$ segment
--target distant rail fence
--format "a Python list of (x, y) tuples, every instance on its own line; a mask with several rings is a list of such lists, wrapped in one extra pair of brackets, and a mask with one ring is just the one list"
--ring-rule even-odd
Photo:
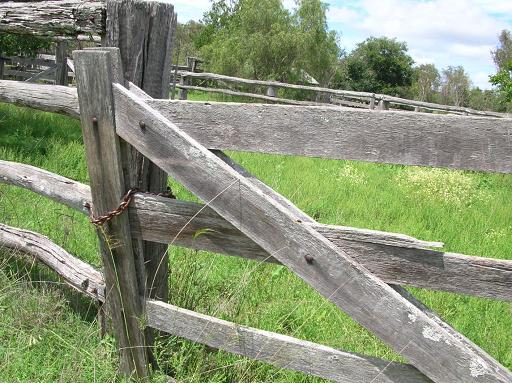
[[(344, 106), (363, 108), (386, 110), (392, 107), (408, 107), (418, 111), (424, 110), (455, 114), (491, 117), (510, 117), (510, 114), (476, 110), (471, 108), (438, 104), (401, 98), (388, 95), (375, 93), (334, 89), (317, 86), (284, 83), (275, 81), (263, 81), (222, 75), (214, 73), (195, 73), (191, 71), (180, 71), (176, 74), (180, 77), (180, 82), (175, 86), (182, 91), (179, 98), (186, 99), (188, 90), (218, 93), (233, 96), (239, 96), (285, 104), (302, 105), (315, 105), (319, 102), (301, 101), (276, 97), (276, 89), (280, 88), (284, 89), (301, 90), (328, 96), (329, 103)], [(266, 94), (243, 92), (232, 89), (200, 86), (193, 85), (193, 80), (197, 79), (214, 81), (223, 84), (229, 83), (238, 85), (267, 87)]]
[(59, 42), (56, 47), (57, 55), (40, 54), (35, 57), (0, 56), (0, 79), (6, 79), (19, 80), (29, 82), (33, 82), (42, 81), (58, 85), (69, 85), (74, 79), (74, 68), (73, 61), (67, 57), (67, 42)]
[[(136, 0), (106, 1), (107, 26), (105, 40), (110, 46), (72, 52), (77, 87), (0, 80), (0, 101), (67, 115), (81, 120), (90, 186), (29, 165), (0, 160), (0, 182), (26, 188), (88, 215), (97, 228), (103, 272), (96, 270), (40, 234), (0, 224), (0, 245), (29, 253), (49, 266), (74, 288), (101, 303), (111, 319), (120, 357), (120, 370), (126, 377), (147, 378), (152, 347), (150, 329), (155, 329), (236, 354), (332, 381), (347, 383), (430, 383), (512, 383), (512, 373), (409, 294), (401, 285), (422, 287), (512, 302), (512, 261), (443, 252), (441, 243), (423, 241), (401, 234), (320, 224), (230, 159), (222, 150), (229, 150), (440, 167), (512, 174), (512, 119), (363, 110), (354, 108), (199, 102), (168, 100), (171, 68), (169, 59), (177, 17), (171, 4)], [(167, 248), (169, 244), (283, 265), (409, 361), (399, 363), (338, 350), (284, 335), (252, 328), (167, 304), (168, 261)], [(167, 173), (205, 203), (182, 201), (156, 194), (167, 186)], [(153, 161), (154, 168), (139, 175), (138, 157)], [(88, 7), (88, 3), (54, 1), (56, 7)], [(134, 37), (129, 25), (153, 25)], [(147, 53), (146, 67), (138, 67), (141, 52)]]

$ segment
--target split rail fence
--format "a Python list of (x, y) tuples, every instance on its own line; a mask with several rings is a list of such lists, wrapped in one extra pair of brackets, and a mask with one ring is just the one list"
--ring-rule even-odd
[[(445, 105), (401, 98), (383, 94), (335, 89), (316, 86), (284, 83), (275, 81), (264, 81), (227, 76), (214, 73), (195, 73), (189, 70), (185, 71), (181, 70), (176, 73), (180, 78), (179, 83), (175, 86), (181, 90), (180, 99), (186, 100), (188, 91), (210, 92), (232, 96), (245, 97), (276, 103), (296, 105), (318, 105), (322, 103), (311, 101), (301, 101), (288, 98), (277, 97), (277, 89), (286, 89), (307, 91), (319, 95), (326, 95), (329, 103), (337, 105), (357, 108), (386, 110), (390, 108), (399, 108), (408, 107), (417, 112), (426, 110), (452, 114), (484, 116), (489, 117), (510, 117), (510, 114), (490, 111), (482, 111), (465, 107)], [(207, 86), (198, 86), (193, 84), (194, 80), (203, 80), (214, 81), (221, 84), (232, 84), (240, 86), (266, 87), (266, 94), (242, 91), (235, 89), (230, 89)]]
[[(512, 261), (455, 254), (432, 249), (443, 245), (392, 233), (320, 224), (230, 159), (222, 150), (234, 150), (441, 167), (512, 174), (512, 119), (364, 110), (338, 107), (189, 102), (162, 99), (169, 95), (170, 57), (176, 18), (172, 5), (166, 3), (125, 0), (105, 3), (107, 19), (106, 42), (112, 46), (73, 52), (77, 88), (0, 80), (0, 101), (80, 118), (90, 179), (88, 186), (32, 166), (0, 160), (0, 181), (29, 189), (77, 210), (99, 216), (116, 208), (131, 186), (154, 193), (167, 186), (167, 172), (206, 204), (191, 203), (137, 191), (127, 211), (106, 222), (98, 231), (104, 270), (103, 274), (38, 234), (0, 224), (0, 245), (29, 252), (55, 270), (71, 286), (103, 304), (109, 316), (120, 352), (121, 371), (127, 376), (142, 379), (148, 377), (148, 363), (153, 363), (151, 328), (257, 360), (338, 382), (361, 382), (512, 383), (512, 373), (409, 294), (401, 285), (422, 287), (508, 301), (512, 301)], [(411, 364), (397, 363), (335, 349), (291, 337), (244, 326), (167, 304), (167, 248), (170, 244), (285, 265), (317, 291), (389, 345)], [(141, 49), (155, 49), (151, 59), (140, 72), (134, 63)], [(149, 180), (134, 170), (139, 159), (153, 170)], [(129, 25), (153, 25), (139, 35), (130, 33)], [(204, 235), (194, 235), (205, 228), (211, 229)]]

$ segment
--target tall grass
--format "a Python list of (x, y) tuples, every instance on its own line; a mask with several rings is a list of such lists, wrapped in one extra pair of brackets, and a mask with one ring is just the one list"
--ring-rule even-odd
[[(446, 242), (445, 250), (512, 260), (512, 176), (355, 162), (243, 153), (230, 153), (235, 160), (320, 222), (405, 233), (422, 239)], [(286, 334), (350, 351), (396, 360), (402, 360), (374, 336), (337, 309), (282, 266), (264, 264), (226, 256), (174, 247), (170, 249), (170, 303), (242, 324)], [(0, 158), (32, 164), (83, 182), (88, 182), (79, 123), (68, 118), (0, 104)], [(157, 355), (164, 371), (177, 377), (180, 382), (316, 382), (320, 380), (214, 350), (172, 336), (158, 342)], [(41, 232), (86, 261), (100, 265), (94, 231), (83, 215), (24, 190), (0, 184), (0, 222)], [(448, 322), (508, 367), (512, 369), (512, 306), (507, 303), (419, 289), (409, 289), (421, 300), (437, 312)], [(13, 344), (20, 357), (30, 360), (44, 357), (42, 350), (74, 344), (85, 354), (98, 354), (106, 381), (115, 375), (115, 358), (110, 341), (100, 341), (96, 324), (90, 317), (76, 316), (77, 309), (60, 304), (57, 316), (46, 326), (60, 337), (39, 339), (40, 348)], [(48, 295), (51, 302), (62, 302), (62, 287), (50, 285), (42, 289), (35, 285), (29, 294), (35, 297)], [(29, 381), (22, 377), (17, 379), (17, 364), (6, 358), (0, 369), (0, 381)], [(90, 379), (95, 360), (86, 357), (75, 381)], [(31, 372), (31, 381), (47, 381), (55, 369), (44, 365), (40, 370)], [(172, 188), (180, 199), (197, 200), (181, 186), (171, 181)], [(33, 316), (48, 314), (49, 306), (28, 305), (26, 311)], [(47, 356), (54, 363), (74, 363), (71, 353)], [(0, 327), (19, 331), (21, 324), (12, 324), (6, 315), (0, 314)], [(8, 300), (0, 300), (2, 310), (11, 310), (16, 304), (15, 293)], [(9, 274), (9, 267), (4, 266), (0, 275), (6, 281), (15, 281), (17, 277)], [(69, 317), (76, 327), (73, 332), (62, 330)], [(30, 331), (34, 337), (41, 330), (36, 326)], [(194, 99), (204, 99), (201, 94), (192, 94)], [(78, 340), (89, 337), (87, 342)]]

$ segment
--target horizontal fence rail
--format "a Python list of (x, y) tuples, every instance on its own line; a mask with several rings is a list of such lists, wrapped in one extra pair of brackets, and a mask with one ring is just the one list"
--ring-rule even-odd
[[(428, 248), (443, 246), (438, 242), (421, 241), (406, 235), (313, 223), (312, 227), (331, 241), (346, 250), (352, 257), (378, 276), (389, 283), (401, 284), (437, 290), (441, 290), (501, 300), (512, 301), (512, 261), (486, 258), (436, 251)], [(146, 240), (164, 243), (172, 243), (179, 246), (237, 256), (258, 261), (277, 262), (273, 257), (212, 210), (200, 204), (137, 193), (130, 209), (131, 223), (133, 234)], [(23, 187), (54, 200), (83, 213), (89, 214), (83, 205), (91, 200), (89, 186), (32, 166), (0, 160), (0, 182)], [(206, 228), (212, 229), (206, 233), (198, 236)]]
[[(322, 106), (295, 106), (202, 102), (190, 102), (149, 99), (148, 104), (173, 121), (182, 129), (210, 149), (247, 151), (268, 153), (413, 165), (444, 167), (471, 170), (508, 173), (512, 173), (512, 142), (509, 138), (512, 130), (512, 119), (489, 118), (386, 111), (375, 113), (368, 110)], [(68, 115), (74, 117), (79, 117), (77, 92), (74, 88), (22, 83), (4, 80), (0, 82), (0, 101)]]
[[(146, 304), (148, 325), (153, 328), (196, 342), (285, 368), (338, 382), (357, 383), (363, 379), (377, 383), (425, 383), (430, 381), (413, 366), (337, 350), (333, 348), (275, 333), (244, 326), (154, 300), (148, 300)], [(44, 236), (33, 232), (0, 224), (0, 246), (25, 254), (29, 254), (48, 266), (73, 288), (96, 300), (103, 302), (105, 285), (102, 273), (93, 267), (70, 254)]]
[(469, 340), (448, 326), (435, 314), (427, 310), (401, 291), (393, 289), (363, 266), (353, 260), (347, 252), (298, 219), (296, 210), (291, 208), (277, 192), (267, 194), (254, 187), (254, 183), (239, 169), (235, 169), (181, 129), (144, 101), (119, 84), (113, 84), (113, 89), (117, 134), (173, 177), (198, 198), (204, 201), (221, 216), (234, 225), (314, 289), (403, 356), (428, 377), (439, 382), (449, 381), (462, 383), (491, 381), (512, 382), (512, 376), (508, 370)]
[(28, 2), (6, 1), (0, 2), (0, 33), (22, 34), (53, 38), (58, 37), (74, 37), (80, 35), (100, 35), (104, 34), (105, 28), (105, 2), (97, 1), (67, 0), (54, 0), (52, 1), (36, 1)]
[[(510, 114), (487, 111), (481, 111), (465, 107), (445, 105), (406, 99), (382, 94), (334, 89), (321, 87), (295, 84), (291, 84), (274, 81), (266, 81), (247, 79), (211, 73), (196, 73), (188, 71), (179, 71), (177, 74), (186, 79), (197, 79), (212, 80), (237, 84), (263, 86), (288, 89), (303, 90), (311, 91), (322, 94), (326, 94), (336, 96), (342, 96), (361, 100), (377, 102), (382, 101), (397, 105), (401, 105), (439, 111), (493, 117), (510, 117)], [(237, 92), (232, 91), (228, 93), (223, 90), (217, 90), (214, 88), (197, 89), (198, 90), (224, 93), (232, 95)], [(246, 93), (240, 95), (257, 98), (262, 95)], [(182, 85), (177, 87), (194, 90), (194, 88), (188, 88)], [(281, 102), (281, 99), (275, 99), (276, 102)]]

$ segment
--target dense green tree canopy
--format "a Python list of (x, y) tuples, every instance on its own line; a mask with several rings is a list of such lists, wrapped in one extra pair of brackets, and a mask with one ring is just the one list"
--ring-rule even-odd
[(272, 79), (293, 82), (300, 80), (304, 70), (326, 86), (335, 71), (340, 52), (336, 33), (328, 31), (325, 13), (327, 9), (326, 5), (318, 0), (299, 0), (295, 11), (291, 12), (284, 8), (281, 0), (245, 0), (231, 1), (220, 0), (213, 2), (211, 10), (203, 18), (205, 26), (196, 41), (210, 70), (220, 73), (258, 79)]
[(468, 75), (462, 66), (449, 66), (443, 70), (442, 91), (443, 102), (450, 105), (461, 106), (467, 106), (469, 100), (469, 96), (471, 85), (471, 81)]
[(40, 39), (35, 37), (22, 35), (2, 34), (0, 37), (0, 54), (8, 56), (20, 55), (21, 56), (34, 56), (42, 50), (47, 49), (52, 45), (52, 42), (49, 40)]
[(423, 64), (414, 68), (413, 73), (413, 93), (416, 99), (422, 101), (433, 102), (437, 93), (439, 90), (441, 79), (439, 72), (434, 64)]
[(406, 43), (383, 37), (379, 38), (371, 37), (357, 45), (356, 49), (349, 54), (343, 61), (343, 66), (346, 85), (354, 90), (380, 93), (399, 94), (403, 94), (403, 88), (411, 85), (413, 77), (413, 59), (409, 56)]

